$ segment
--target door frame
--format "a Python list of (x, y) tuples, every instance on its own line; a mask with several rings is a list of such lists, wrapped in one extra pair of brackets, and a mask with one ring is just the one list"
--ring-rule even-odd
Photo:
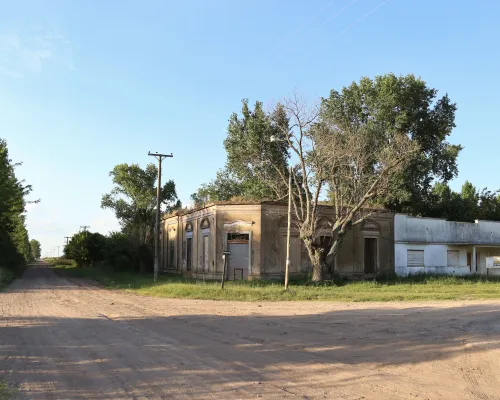
[(228, 249), (228, 234), (234, 233), (239, 234), (248, 234), (249, 236), (248, 251), (248, 275), (251, 275), (252, 271), (252, 231), (240, 231), (226, 230), (228, 231), (224, 231), (224, 248), (226, 252)]

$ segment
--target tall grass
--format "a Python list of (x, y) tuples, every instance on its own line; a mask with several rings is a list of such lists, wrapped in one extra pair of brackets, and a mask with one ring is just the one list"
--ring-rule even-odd
[(220, 282), (190, 279), (177, 276), (160, 275), (158, 282), (154, 283), (151, 275), (141, 275), (124, 272), (117, 272), (100, 268), (75, 268), (67, 266), (57, 266), (58, 270), (70, 276), (93, 280), (110, 289), (122, 290), (139, 294), (171, 298), (249, 301), (283, 301), (306, 300), (343, 301), (396, 301), (443, 300), (500, 299), (500, 282), (498, 278), (487, 278), (477, 276), (459, 277), (420, 275), (403, 278), (390, 277), (371, 281), (328, 281), (315, 284), (308, 282), (292, 282), (287, 292), (281, 282), (256, 280), (250, 281), (226, 282), (225, 290), (220, 290)]

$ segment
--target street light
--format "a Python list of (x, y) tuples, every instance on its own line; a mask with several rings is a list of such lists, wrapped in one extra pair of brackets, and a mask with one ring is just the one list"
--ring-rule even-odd
[[(289, 180), (288, 187), (289, 185), (288, 202), (288, 211), (287, 234), (287, 249), (286, 256), (285, 277), (285, 290), (289, 289), (288, 288), (290, 259), (291, 225), (291, 210), (292, 188), (292, 168), (290, 165), (289, 170)], [(271, 135), (269, 140), (272, 142), (285, 141), (282, 139), (280, 139), (273, 135)]]

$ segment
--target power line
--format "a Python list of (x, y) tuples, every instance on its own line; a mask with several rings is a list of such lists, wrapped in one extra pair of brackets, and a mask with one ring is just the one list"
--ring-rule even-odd
[(351, 6), (359, 0), (352, 0), (332, 16), (326, 20), (321, 24), (313, 29), (302, 38), (306, 38), (310, 36), (315, 32), (322, 28), (326, 25), (331, 21), (341, 14)]
[(386, 3), (391, 0), (384, 0), (378, 5), (366, 13), (360, 18), (350, 25), (335, 35), (334, 36), (333, 38), (336, 38), (340, 36), (346, 32), (359, 23), (370, 15), (377, 11), (379, 8), (386, 4)]
[[(384, 5), (391, 0), (384, 0), (375, 7), (370, 10), (354, 22), (342, 30), (340, 31), (332, 37), (332, 40), (338, 38), (358, 24), (369, 16), (375, 12)], [(314, 54), (318, 52), (320, 50), (324, 50), (324, 47), (320, 48), (322, 49), (317, 49), (307, 54), (307, 58)]]

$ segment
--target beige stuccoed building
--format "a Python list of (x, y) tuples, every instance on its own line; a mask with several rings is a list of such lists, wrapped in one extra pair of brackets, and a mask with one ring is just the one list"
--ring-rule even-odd
[[(287, 204), (273, 202), (247, 203), (226, 203), (211, 203), (204, 208), (188, 211), (164, 218), (161, 242), (162, 271), (207, 279), (220, 279), (224, 268), (223, 252), (228, 251), (226, 279), (278, 279), (284, 276), (286, 258)], [(386, 212), (353, 227), (347, 234), (335, 259), (334, 270), (340, 275), (352, 277), (370, 277), (380, 274), (394, 272), (394, 217), (392, 213)], [(310, 262), (306, 251), (292, 222), (291, 239), (291, 258), (290, 273), (291, 277), (306, 277), (310, 272)], [(331, 235), (330, 227), (333, 222), (334, 214), (333, 208), (328, 206), (320, 206), (321, 240), (328, 240)]]

